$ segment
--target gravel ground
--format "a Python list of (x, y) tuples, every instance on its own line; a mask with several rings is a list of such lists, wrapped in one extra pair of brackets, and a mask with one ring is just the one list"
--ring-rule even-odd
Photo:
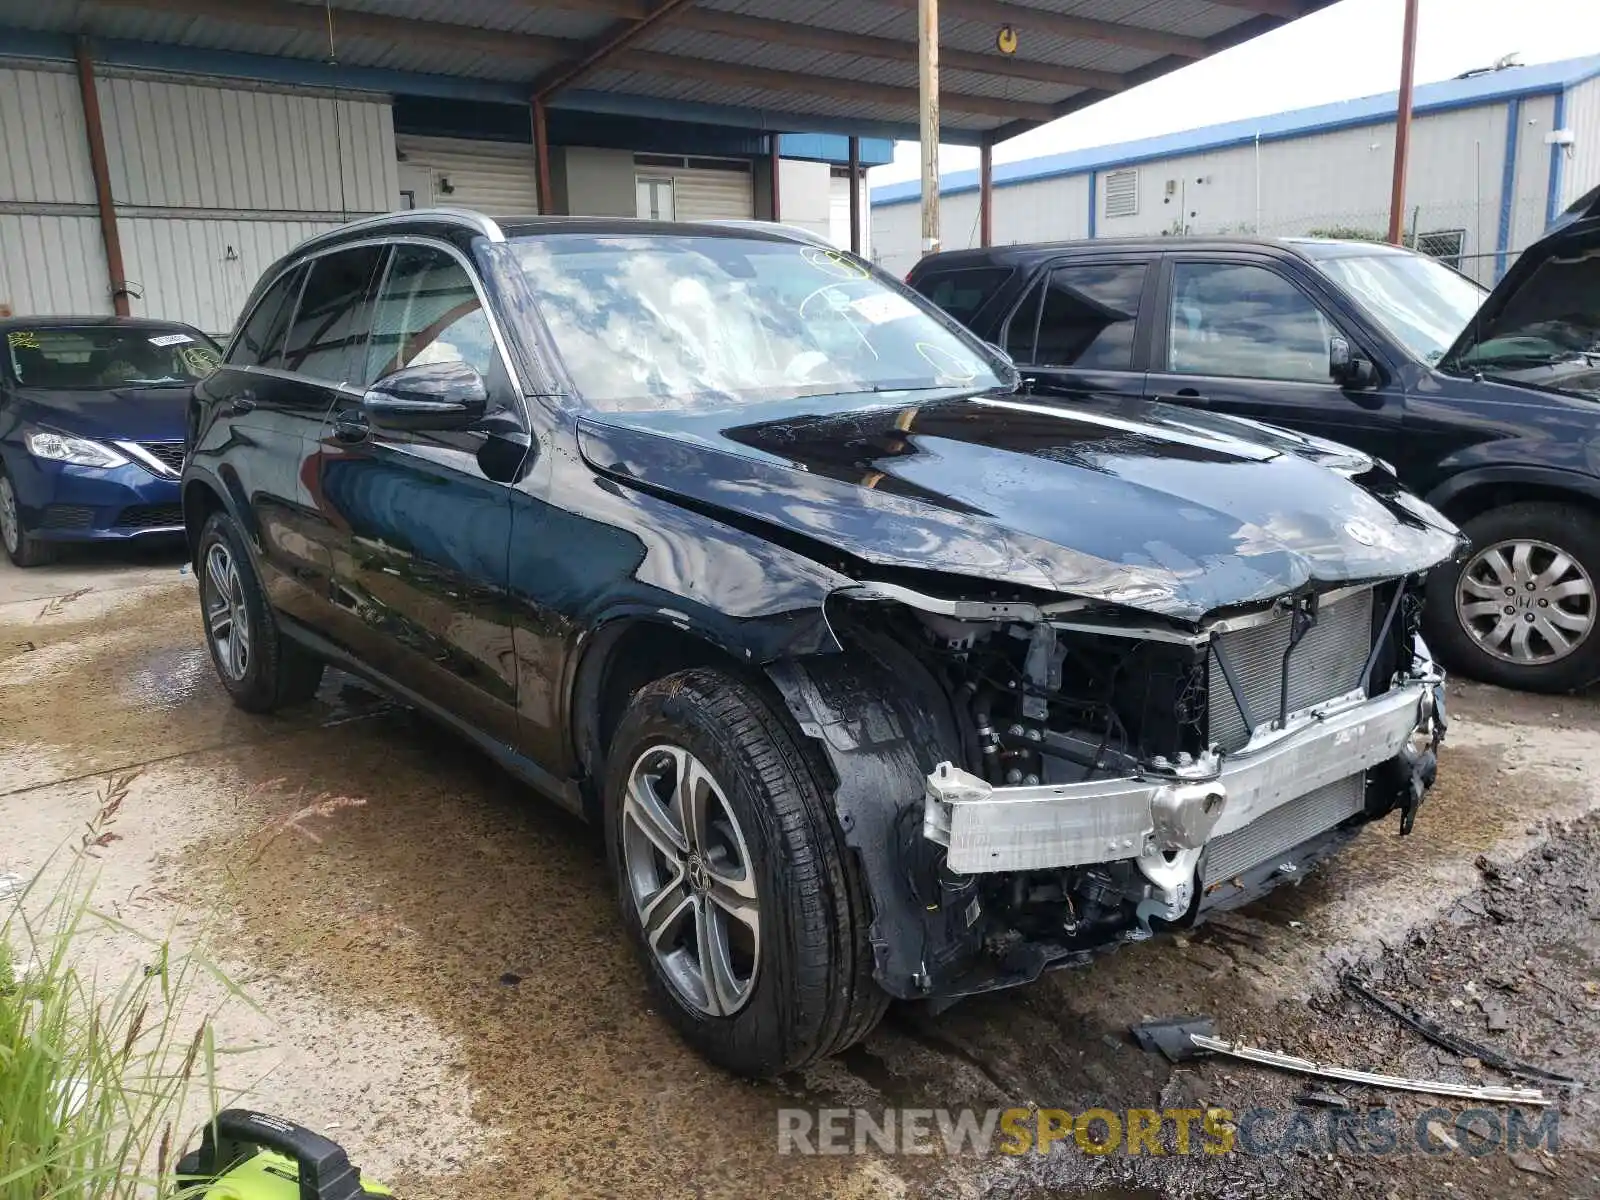
[[(1302, 1107), (1307, 1080), (1223, 1058), (1175, 1067), (1132, 1046), (1127, 1027), (1146, 1017), (1207, 1013), (1223, 1037), (1354, 1067), (1466, 1082), (1518, 1082), (1432, 1045), (1339, 989), (1340, 975), (1355, 966), (1382, 992), (1510, 1055), (1591, 1080), (1600, 1074), (1600, 817), (1600, 704), (1451, 685), (1456, 718), (1436, 788), (1409, 839), (1375, 827), (1311, 879), (1182, 938), (1160, 938), (1020, 991), (966, 1002), (940, 1015), (898, 1009), (862, 1047), (797, 1077), (759, 1085), (728, 1079), (682, 1048), (655, 1013), (621, 938), (598, 841), (452, 738), (332, 673), (314, 705), (292, 715), (254, 719), (229, 707), (202, 647), (192, 585), (172, 559), (131, 564), (88, 558), (25, 574), (0, 565), (0, 874), (29, 875), (80, 828), (111, 778), (131, 778), (114, 841), (103, 853), (100, 902), (138, 927), (193, 937), (212, 926), (216, 952), (262, 1010), (230, 1007), (218, 1023), (223, 1039), (268, 1047), (241, 1059), (231, 1079), (251, 1104), (329, 1131), (370, 1172), (412, 1197), (591, 1196), (1221, 1196), (1600, 1196), (1596, 1102), (1589, 1092), (1559, 1093), (1556, 1151), (1488, 1147), (1449, 1115), (1433, 1118), (1458, 1147), (1436, 1157), (1413, 1149), (1409, 1131), (1435, 1100), (1322, 1082), (1310, 1086), (1348, 1109)], [(1251, 1109), (1253, 1145), (1271, 1153), (1088, 1155), (1066, 1140), (1052, 1155), (779, 1155), (779, 1109), (970, 1108), (1225, 1108), (1238, 1129)], [(1328, 1153), (1329, 1112), (1366, 1122), (1389, 1104), (1409, 1154)], [(94, 949), (112, 966), (132, 952), (108, 940)], [(1321, 1144), (1298, 1132), (1278, 1149), (1297, 1112)]]

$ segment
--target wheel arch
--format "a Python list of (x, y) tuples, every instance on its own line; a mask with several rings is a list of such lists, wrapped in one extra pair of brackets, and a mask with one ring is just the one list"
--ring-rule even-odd
[(1469, 470), (1453, 476), (1433, 489), (1424, 499), (1459, 524), (1491, 510), (1513, 503), (1538, 501), (1573, 504), (1600, 517), (1600, 480), (1575, 471), (1531, 466), (1488, 466)]
[(212, 512), (225, 511), (246, 534), (247, 547), (253, 555), (259, 551), (258, 531), (237, 475), (229, 470), (221, 476), (191, 470), (182, 483), (180, 495), (187, 543), (192, 561), (197, 551), (201, 530)]
[(600, 787), (606, 753), (631, 697), (643, 686), (681, 670), (697, 667), (716, 667), (748, 683), (763, 681), (750, 649), (734, 647), (716, 633), (657, 612), (620, 614), (600, 624), (581, 647), (568, 691), (573, 750), (580, 775), (586, 782), (584, 799), (585, 815), (597, 822), (600, 816)]

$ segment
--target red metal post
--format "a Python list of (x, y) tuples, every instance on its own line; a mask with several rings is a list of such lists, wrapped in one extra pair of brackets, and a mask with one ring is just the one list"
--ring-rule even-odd
[(858, 136), (851, 135), (849, 139), (850, 229), (850, 252), (860, 255), (862, 246), (861, 179), (860, 141)]
[(101, 111), (87, 39), (80, 36), (76, 42), (76, 58), (93, 180), (114, 310), (118, 316), (130, 316), (125, 270), (109, 174)]
[(773, 222), (781, 221), (780, 156), (780, 135), (772, 132), (769, 136), (769, 161), (771, 209), (770, 218)]
[(533, 135), (536, 160), (536, 189), (540, 215), (554, 215), (555, 207), (551, 177), (546, 111), (543, 99), (535, 99), (532, 104)]

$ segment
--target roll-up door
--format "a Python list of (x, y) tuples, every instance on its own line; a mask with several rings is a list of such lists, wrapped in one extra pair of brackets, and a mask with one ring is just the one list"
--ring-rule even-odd
[(497, 217), (533, 215), (538, 213), (536, 170), (533, 147), (527, 144), (397, 135), (396, 144), (407, 176), (418, 180), (425, 172), (431, 181), (431, 195), (413, 194), (415, 207), (442, 206), (469, 208)]

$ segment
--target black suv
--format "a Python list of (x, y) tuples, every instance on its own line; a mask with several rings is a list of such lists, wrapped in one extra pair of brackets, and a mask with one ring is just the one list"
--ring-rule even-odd
[(928, 256), (911, 272), (911, 284), (1021, 364), (1031, 393), (1105, 403), (1136, 396), (1268, 422), (1343, 442), (1392, 463), (1402, 481), (1463, 526), (1474, 552), (1431, 578), (1426, 625), (1430, 644), (1449, 668), (1503, 685), (1538, 691), (1568, 691), (1600, 678), (1600, 354), (1600, 192), (1581, 199), (1546, 239), (1526, 250), (1489, 299), (1479, 285), (1433, 259), (1386, 245), (1309, 239), (1255, 240), (1148, 239), (1006, 246)]
[(311, 697), (328, 662), (343, 666), (453, 728), (523, 779), (604, 829), (623, 920), (670, 1018), (708, 1056), (740, 1072), (776, 1072), (845, 1047), (872, 1027), (891, 997), (937, 1001), (1022, 982), (1168, 925), (1188, 924), (1302, 873), (1366, 822), (1397, 812), (1404, 831), (1432, 780), (1443, 718), (1440, 678), (1416, 633), (1421, 575), (1460, 548), (1457, 531), (1364, 455), (1287, 433), (1261, 440), (1247, 426), (1138, 403), (1115, 415), (1027, 401), (1009, 362), (911, 290), (853, 257), (783, 229), (548, 218), (501, 225), (475, 214), (437, 211), (369, 219), (314, 238), (268, 270), (220, 366), (195, 389), (182, 496), (212, 660), (237, 705), (258, 712)]

